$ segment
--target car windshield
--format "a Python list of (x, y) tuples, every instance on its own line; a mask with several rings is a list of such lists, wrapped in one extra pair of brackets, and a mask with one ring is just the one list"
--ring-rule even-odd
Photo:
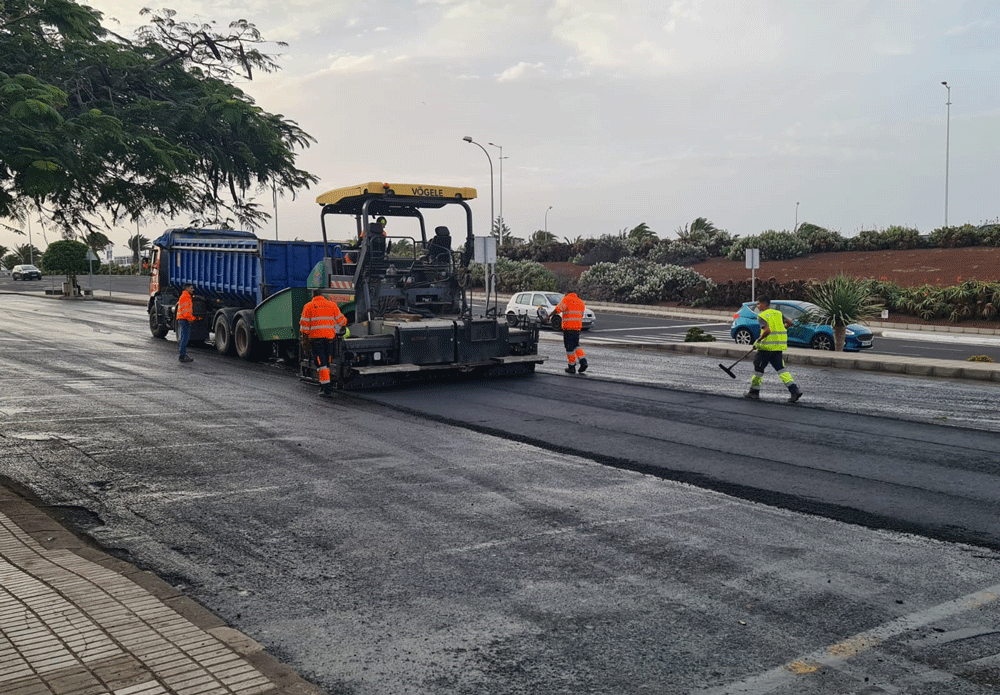
[(33, 271), (38, 270), (35, 266), (31, 265), (25, 265), (21, 266), (21, 269), (27, 271)]

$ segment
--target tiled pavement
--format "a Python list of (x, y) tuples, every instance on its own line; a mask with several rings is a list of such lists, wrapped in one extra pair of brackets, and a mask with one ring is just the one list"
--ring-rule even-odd
[(0, 485), (0, 695), (318, 695), (322, 692), (265, 653), (261, 646), (152, 575), (102, 553), (65, 530), (58, 522), (12, 491)]

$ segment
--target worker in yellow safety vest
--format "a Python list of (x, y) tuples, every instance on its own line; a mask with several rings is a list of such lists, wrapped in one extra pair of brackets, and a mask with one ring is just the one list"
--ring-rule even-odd
[(794, 403), (800, 399), (802, 392), (795, 382), (793, 377), (784, 364), (783, 353), (787, 348), (787, 329), (794, 323), (778, 311), (770, 308), (770, 298), (762, 297), (757, 300), (758, 318), (761, 329), (760, 336), (754, 345), (758, 352), (754, 360), (754, 370), (749, 391), (745, 394), (746, 398), (756, 400), (760, 398), (760, 388), (762, 384), (765, 369), (769, 364), (778, 373), (779, 377), (790, 393), (789, 402)]
[(351, 337), (346, 318), (336, 303), (327, 299), (322, 290), (316, 289), (313, 293), (313, 299), (304, 306), (300, 320), (300, 334), (303, 341), (307, 341), (314, 362), (316, 366), (321, 387), (320, 395), (329, 396), (333, 391), (331, 380), (330, 366), (334, 350), (334, 340), (338, 337)]
[(552, 313), (561, 315), (561, 327), (563, 334), (564, 347), (567, 355), (568, 365), (564, 370), (570, 374), (575, 374), (578, 367), (581, 374), (587, 370), (588, 364), (584, 351), (579, 344), (583, 318), (586, 308), (584, 302), (574, 293), (569, 293), (563, 297), (562, 301), (555, 307)]

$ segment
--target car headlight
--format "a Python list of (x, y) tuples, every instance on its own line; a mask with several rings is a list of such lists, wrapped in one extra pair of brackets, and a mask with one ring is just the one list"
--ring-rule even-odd
[(854, 336), (855, 334), (855, 332), (854, 331), (850, 329), (846, 329), (845, 335), (850, 336)]

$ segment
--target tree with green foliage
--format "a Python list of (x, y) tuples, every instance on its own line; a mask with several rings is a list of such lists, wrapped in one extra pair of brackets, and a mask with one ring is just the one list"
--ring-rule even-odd
[(277, 64), (258, 48), (265, 41), (253, 24), (238, 19), (221, 33), (213, 25), (178, 22), (170, 9), (158, 14), (143, 10), (151, 22), (128, 40), (101, 27), (102, 13), (72, 0), (4, 0), (0, 5), (0, 139), (0, 216), (22, 219), (32, 207), (48, 214), (66, 237), (94, 227), (94, 217), (105, 223), (148, 216), (193, 215), (192, 224), (210, 225), (229, 221), (230, 216), (242, 226), (259, 227), (270, 216), (251, 199), (260, 190), (296, 191), (318, 181), (314, 176), (296, 167), (294, 150), (315, 141), (292, 121), (264, 111), (230, 81), (239, 73), (251, 79), (254, 71), (275, 72)]
[(99, 270), (100, 266), (100, 261), (92, 262), (87, 260), (88, 246), (81, 242), (73, 240), (60, 240), (48, 245), (40, 261), (41, 268), (47, 273), (66, 275), (70, 288), (75, 288), (77, 284), (76, 279), (77, 275)]
[(0, 259), (7, 255), (8, 250), (9, 250), (7, 246), (1, 245), (0, 246)]
[(844, 275), (837, 275), (809, 289), (809, 300), (818, 307), (820, 313), (807, 319), (829, 325), (833, 328), (836, 351), (843, 351), (846, 340), (847, 325), (872, 319), (880, 315), (883, 306), (876, 297), (870, 293), (870, 284), (866, 281), (848, 277)]

